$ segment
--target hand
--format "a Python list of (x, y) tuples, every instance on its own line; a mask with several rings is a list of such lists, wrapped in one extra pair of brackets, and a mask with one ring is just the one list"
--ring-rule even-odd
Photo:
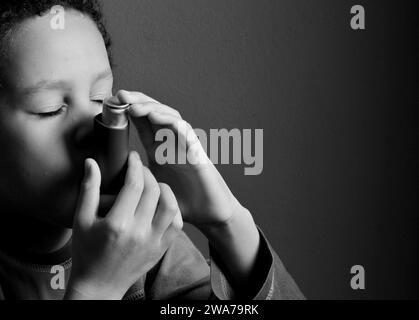
[(99, 203), (101, 175), (97, 163), (90, 159), (86, 161), (86, 171), (80, 194), (77, 212), (75, 216), (73, 234), (73, 262), (72, 271), (66, 295), (68, 299), (76, 298), (99, 299), (121, 299), (131, 286), (160, 260), (183, 226), (180, 211), (175, 197), (170, 188), (164, 184), (158, 184), (149, 170), (143, 166), (138, 153), (132, 152), (129, 157), (125, 183), (116, 199), (115, 204), (103, 219), (97, 217)]
[[(131, 104), (130, 115), (132, 120), (147, 151), (150, 169), (158, 180), (168, 184), (173, 190), (179, 203), (184, 220), (202, 229), (206, 229), (212, 226), (227, 224), (237, 212), (243, 209), (231, 192), (215, 167), (208, 158), (191, 126), (183, 120), (179, 112), (139, 92), (120, 91), (116, 96), (121, 104)], [(180, 143), (176, 143), (176, 154), (182, 153), (187, 155), (186, 164), (169, 164), (159, 165), (155, 158), (156, 150), (162, 142), (156, 141), (155, 137), (158, 130), (163, 128), (171, 129)]]
[[(259, 233), (250, 212), (242, 206), (233, 195), (218, 171), (208, 158), (191, 126), (183, 120), (179, 112), (139, 92), (120, 91), (116, 96), (121, 104), (131, 104), (130, 114), (132, 120), (147, 151), (151, 170), (158, 180), (167, 183), (173, 190), (177, 198), (184, 220), (194, 225), (202, 231), (209, 241), (210, 245), (217, 253), (228, 279), (239, 292), (245, 294), (253, 294), (245, 291), (252, 290), (253, 286), (245, 287), (260, 274), (256, 264), (260, 243)], [(161, 129), (170, 129), (176, 136), (176, 154), (187, 154), (186, 164), (168, 164), (160, 165), (156, 158), (156, 151), (162, 142), (155, 141), (156, 133)]]

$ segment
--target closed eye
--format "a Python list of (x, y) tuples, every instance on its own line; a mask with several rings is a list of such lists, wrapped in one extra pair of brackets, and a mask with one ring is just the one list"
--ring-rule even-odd
[(39, 113), (35, 114), (42, 118), (49, 118), (57, 116), (65, 112), (65, 110), (68, 108), (65, 104), (58, 109), (54, 111), (45, 113)]
[[(68, 107), (67, 105), (63, 105), (58, 109), (57, 110), (45, 113), (39, 113), (35, 114), (42, 118), (49, 118), (54, 117), (60, 115), (65, 112)], [(102, 105), (103, 105), (104, 101), (105, 100), (99, 99), (95, 100), (93, 100), (91, 101), (97, 104)]]

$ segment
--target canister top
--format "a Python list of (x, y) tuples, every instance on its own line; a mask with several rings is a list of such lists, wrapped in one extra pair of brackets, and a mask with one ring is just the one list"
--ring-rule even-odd
[(127, 112), (130, 108), (130, 104), (120, 104), (119, 100), (115, 97), (110, 97), (104, 101), (103, 107), (102, 120), (103, 124), (111, 128), (119, 129), (124, 128), (128, 125), (128, 117)]

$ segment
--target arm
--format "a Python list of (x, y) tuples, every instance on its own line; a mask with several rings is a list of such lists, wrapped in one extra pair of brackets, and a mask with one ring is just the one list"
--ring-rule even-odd
[(250, 278), (243, 281), (247, 283), (252, 283), (252, 290), (247, 286), (244, 291), (245, 295), (239, 296), (234, 292), (242, 292), (230, 286), (230, 277), (226, 268), (221, 266), (226, 264), (218, 253), (210, 246), (211, 261), (210, 266), (200, 252), (183, 232), (179, 235), (160, 261), (147, 275), (145, 280), (139, 280), (135, 289), (131, 290), (130, 297), (145, 297), (152, 300), (199, 300), (233, 300), (239, 298), (259, 300), (303, 299), (304, 297), (261, 231), (257, 230), (260, 235), (260, 246), (254, 271)]
[(259, 232), (249, 212), (239, 207), (234, 215), (228, 221), (212, 226), (205, 226), (200, 229), (209, 241), (212, 256), (226, 276), (236, 292), (246, 293), (247, 298), (253, 297), (261, 280), (261, 275), (266, 274), (267, 264), (260, 261), (264, 257), (259, 255), (261, 244)]
[[(218, 171), (208, 157), (190, 124), (183, 120), (179, 112), (139, 92), (119, 91), (116, 97), (123, 104), (131, 104), (130, 114), (149, 157), (150, 168), (158, 180), (168, 184), (173, 190), (179, 203), (184, 221), (192, 224), (203, 232), (206, 236), (217, 260), (236, 292), (242, 292), (244, 297), (252, 297), (259, 288), (268, 268), (266, 264), (259, 262), (263, 259), (260, 235), (251, 215), (248, 210), (244, 209), (232, 193)], [(176, 150), (176, 155), (186, 155), (186, 162), (162, 163), (161, 149)], [(169, 130), (177, 139), (169, 139), (163, 144), (161, 139), (156, 136), (160, 133), (165, 135)], [(159, 130), (164, 128), (164, 132)]]
[[(225, 228), (228, 230), (212, 230), (210, 237), (215, 245), (211, 245), (212, 265), (211, 263), (212, 286), (214, 292), (217, 297), (222, 300), (226, 300), (234, 298), (241, 298), (257, 300), (296, 300), (305, 299), (299, 288), (285, 268), (282, 262), (274, 250), (261, 230), (257, 228), (258, 237), (258, 243), (256, 251), (250, 250), (252, 246), (250, 237), (246, 237), (246, 228), (250, 228), (254, 224), (249, 221), (249, 225), (245, 225), (246, 217), (236, 225)], [(224, 242), (221, 238), (223, 234), (228, 234)]]

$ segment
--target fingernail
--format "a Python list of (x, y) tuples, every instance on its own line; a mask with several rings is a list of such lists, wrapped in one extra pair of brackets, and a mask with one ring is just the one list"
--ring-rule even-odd
[(115, 105), (120, 105), (121, 103), (120, 99), (116, 96), (111, 96), (113, 97), (110, 97), (106, 100), (107, 102), (112, 104)]

